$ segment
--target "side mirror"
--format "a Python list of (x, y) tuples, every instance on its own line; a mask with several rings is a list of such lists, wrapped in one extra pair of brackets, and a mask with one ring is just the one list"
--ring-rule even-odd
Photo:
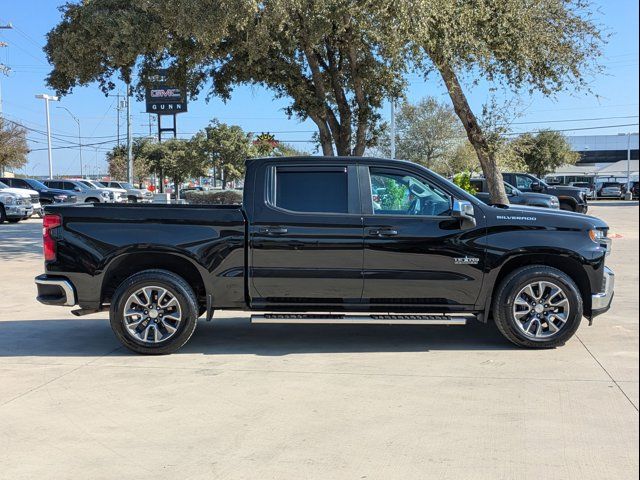
[(473, 205), (471, 202), (462, 200), (454, 200), (452, 210), (452, 217), (456, 218), (460, 220), (460, 228), (465, 229), (474, 228), (476, 225), (475, 213)]
[(533, 182), (530, 187), (532, 191), (537, 192), (541, 192), (543, 189), (542, 184), (539, 182)]

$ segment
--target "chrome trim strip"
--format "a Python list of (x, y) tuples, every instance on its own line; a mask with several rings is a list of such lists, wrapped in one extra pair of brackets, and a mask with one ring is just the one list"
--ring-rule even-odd
[[(408, 318), (394, 318), (390, 315), (329, 315), (315, 315), (274, 313), (265, 315), (251, 315), (251, 323), (256, 324), (367, 324), (390, 325), (465, 325), (467, 322), (467, 317), (461, 316), (413, 315), (407, 314), (398, 316), (410, 317)], [(415, 317), (423, 317), (422, 320)]]
[(592, 295), (592, 310), (599, 310), (604, 309), (609, 307), (613, 296), (615, 284), (615, 275), (613, 271), (607, 267), (605, 267), (604, 276), (604, 290), (601, 292)]
[(61, 287), (65, 293), (66, 300), (63, 306), (72, 306), (76, 305), (76, 299), (74, 289), (70, 281), (61, 279), (40, 279), (36, 278), (35, 281), (36, 284), (49, 285), (55, 285)]

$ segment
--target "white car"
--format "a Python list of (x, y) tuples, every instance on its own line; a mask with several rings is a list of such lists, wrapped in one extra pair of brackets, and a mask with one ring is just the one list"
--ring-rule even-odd
[(15, 194), (20, 197), (29, 199), (29, 203), (32, 207), (28, 217), (31, 217), (35, 213), (42, 217), (42, 207), (40, 201), (39, 193), (36, 191), (28, 189), (14, 188), (10, 187), (2, 182), (0, 182), (0, 189), (5, 193), (10, 192)]
[(0, 223), (2, 223), (6, 220), (10, 223), (16, 223), (22, 220), (30, 217), (33, 213), (33, 208), (29, 196), (22, 195), (12, 192), (10, 188), (3, 184), (4, 188), (0, 185)]
[(147, 190), (135, 188), (133, 185), (127, 182), (119, 181), (101, 181), (100, 184), (104, 186), (109, 188), (113, 188), (124, 189), (127, 193), (128, 200), (134, 203), (139, 202), (151, 202), (153, 199), (153, 193)]
[(127, 192), (125, 189), (119, 188), (106, 187), (99, 182), (85, 179), (78, 179), (75, 180), (85, 185), (90, 188), (101, 189), (113, 193), (113, 201), (117, 203), (124, 203), (128, 200), (127, 196)]

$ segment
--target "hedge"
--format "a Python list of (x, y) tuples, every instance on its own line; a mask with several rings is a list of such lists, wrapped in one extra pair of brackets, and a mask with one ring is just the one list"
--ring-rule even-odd
[(238, 205), (242, 204), (242, 198), (243, 196), (242, 191), (234, 190), (218, 190), (212, 191), (191, 191), (183, 192), (182, 197), (190, 204), (207, 204), (211, 205), (230, 204)]

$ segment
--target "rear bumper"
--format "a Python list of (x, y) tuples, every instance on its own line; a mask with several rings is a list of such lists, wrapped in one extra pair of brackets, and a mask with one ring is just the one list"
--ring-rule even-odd
[(591, 317), (594, 317), (603, 314), (609, 310), (614, 296), (615, 279), (615, 275), (613, 271), (607, 267), (605, 267), (603, 283), (603, 290), (600, 292), (592, 295), (592, 313)]
[(50, 277), (46, 275), (39, 275), (35, 280), (38, 292), (37, 300), (45, 305), (68, 306), (73, 306), (77, 303), (76, 298), (75, 289), (72, 283), (67, 279), (63, 277)]

